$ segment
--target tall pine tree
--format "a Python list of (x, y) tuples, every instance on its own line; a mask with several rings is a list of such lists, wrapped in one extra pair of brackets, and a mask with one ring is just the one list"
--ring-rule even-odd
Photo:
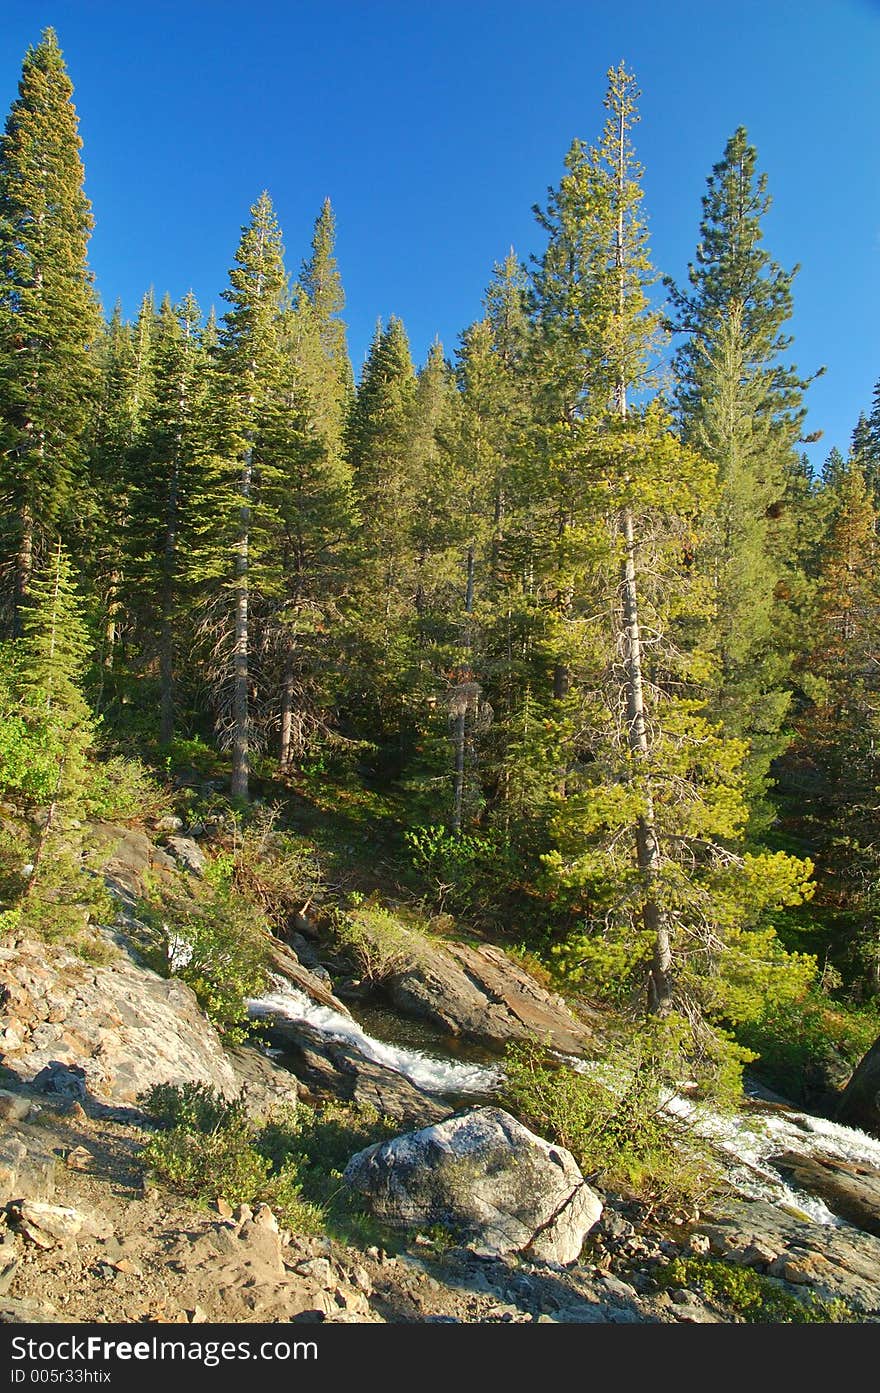
[(93, 220), (85, 193), (78, 120), (71, 98), (73, 90), (54, 31), (47, 28), (36, 48), (29, 49), (24, 59), (18, 97), (12, 106), (0, 144), (0, 489), (6, 521), (0, 541), (7, 580), (4, 588), (13, 620), (27, 592), (35, 558), (73, 513), (77, 492), (82, 487), (86, 428), (96, 381), (91, 350), (101, 325), (85, 254)]

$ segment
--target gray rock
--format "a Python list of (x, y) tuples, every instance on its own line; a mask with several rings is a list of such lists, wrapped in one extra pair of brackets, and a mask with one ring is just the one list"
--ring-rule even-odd
[(875, 1136), (880, 1137), (880, 1039), (879, 1037), (860, 1062), (843, 1092), (838, 1105), (837, 1118), (840, 1122), (866, 1130)]
[(344, 1173), (344, 1182), (367, 1199), (376, 1216), (395, 1227), (422, 1227), (438, 1223), (468, 1238), (473, 1251), (486, 1256), (515, 1252), (544, 1261), (565, 1264), (576, 1261), (587, 1233), (601, 1216), (602, 1203), (585, 1182), (570, 1152), (541, 1139), (500, 1108), (481, 1108), (367, 1149), (352, 1157)]
[(6, 1133), (0, 1137), (0, 1205), (5, 1205), (11, 1200), (27, 1198), (38, 1200), (47, 1200), (53, 1197), (55, 1186), (56, 1158), (38, 1141), (30, 1137), (26, 1140), (20, 1135)]
[(105, 1103), (130, 1103), (154, 1083), (206, 1083), (231, 1098), (240, 1092), (236, 1077), (217, 1034), (204, 1015), (191, 989), (177, 979), (163, 979), (115, 947), (113, 959), (99, 966), (88, 964), (60, 945), (25, 941), (0, 946), (0, 976), (12, 978), (24, 1004), (16, 1008), (22, 1021), (21, 1037), (15, 1048), (6, 1048), (6, 1061), (23, 1081), (34, 1081), (58, 1095), (83, 1099), (87, 1095)]
[(280, 1019), (267, 1028), (269, 1039), (284, 1050), (284, 1058), (290, 1069), (309, 1091), (319, 1096), (329, 1095), (364, 1106), (371, 1106), (382, 1115), (410, 1126), (422, 1127), (448, 1116), (452, 1106), (441, 1098), (419, 1088), (401, 1073), (367, 1059), (352, 1046), (325, 1036), (306, 1024)]
[(790, 1183), (801, 1189), (820, 1196), (835, 1214), (868, 1233), (880, 1237), (880, 1171), (867, 1165), (827, 1157), (809, 1156), (789, 1152), (769, 1159)]
[(799, 1286), (826, 1300), (841, 1299), (861, 1313), (880, 1312), (880, 1239), (847, 1225), (833, 1226), (797, 1218), (767, 1201), (730, 1198), (700, 1219), (697, 1229), (708, 1238), (712, 1253), (729, 1261), (741, 1263), (758, 1248), (779, 1254), (769, 1267), (770, 1274), (781, 1276), (787, 1281), (797, 1274)]
[(31, 1104), (29, 1099), (23, 1096), (0, 1088), (0, 1118), (7, 1122), (16, 1122), (25, 1120), (31, 1112)]
[(207, 864), (207, 859), (204, 853), (196, 841), (190, 837), (170, 836), (167, 840), (167, 845), (172, 856), (192, 874), (198, 877), (203, 877)]
[(385, 981), (383, 989), (400, 1012), (426, 1021), (447, 1033), (495, 1046), (538, 1038), (560, 1052), (579, 1055), (590, 1045), (592, 1035), (585, 1025), (576, 1020), (560, 997), (551, 994), (500, 949), (490, 945), (472, 946), (451, 941), (438, 945), (416, 942), (412, 964)]

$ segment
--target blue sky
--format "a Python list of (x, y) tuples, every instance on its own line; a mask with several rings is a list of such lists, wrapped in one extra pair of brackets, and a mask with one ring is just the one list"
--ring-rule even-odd
[(593, 0), (408, 0), (265, 0), (248, 6), (236, 0), (3, 0), (0, 18), (0, 109), (5, 113), (15, 96), (22, 56), (47, 24), (55, 26), (76, 90), (89, 194), (97, 222), (89, 256), (106, 309), (118, 298), (129, 316), (148, 287), (177, 299), (192, 287), (204, 308), (217, 305), (249, 207), (267, 187), (283, 228), (289, 269), (299, 270), (324, 196), (335, 205), (352, 356), (358, 369), (379, 316), (401, 315), (419, 363), (436, 335), (451, 355), (461, 330), (477, 317), (492, 268), (512, 243), (523, 258), (542, 246), (531, 208), (560, 177), (564, 154), (575, 134), (592, 142), (601, 130), (606, 69), (624, 59), (643, 92), (636, 144), (645, 172), (646, 205), (656, 268), (682, 281), (696, 243), (704, 182), (734, 128), (746, 125), (774, 203), (765, 221), (765, 247), (786, 268), (798, 263), (791, 358), (805, 374), (825, 363), (829, 371), (810, 388), (807, 429), (825, 432), (809, 454), (819, 464), (833, 443), (845, 449), (859, 411), (868, 407), (880, 362), (880, 0), (625, 0), (616, 7)]

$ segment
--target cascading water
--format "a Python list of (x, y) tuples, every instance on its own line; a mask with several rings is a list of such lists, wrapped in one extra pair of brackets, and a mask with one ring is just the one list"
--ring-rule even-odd
[[(788, 1149), (806, 1155), (858, 1162), (880, 1169), (880, 1141), (854, 1129), (789, 1108), (752, 1102), (731, 1114), (722, 1114), (679, 1094), (670, 1094), (662, 1104), (667, 1114), (683, 1122), (714, 1147), (733, 1186), (744, 1196), (766, 1199), (784, 1209), (821, 1225), (842, 1225), (821, 1199), (786, 1183), (769, 1162), (769, 1158)], [(370, 1035), (357, 1021), (315, 1001), (283, 979), (275, 977), (273, 991), (248, 1003), (251, 1016), (258, 1018), (280, 1017), (310, 1026), (324, 1036), (351, 1045), (368, 1060), (406, 1076), (415, 1085), (432, 1093), (458, 1098), (487, 1098), (499, 1089), (504, 1074), (500, 1067), (442, 1057), (419, 1049), (379, 1040)], [(579, 1072), (599, 1077), (611, 1088), (621, 1087), (621, 1077), (606, 1065), (562, 1055), (559, 1059)]]
[(423, 1090), (443, 1095), (468, 1096), (487, 1096), (497, 1089), (502, 1077), (500, 1069), (485, 1065), (441, 1058), (416, 1049), (383, 1042), (372, 1037), (353, 1019), (315, 1002), (304, 993), (280, 979), (274, 978), (276, 990), (248, 1003), (251, 1015), (258, 1017), (281, 1016), (294, 1022), (307, 1024), (329, 1038), (350, 1044), (369, 1060), (404, 1075)]

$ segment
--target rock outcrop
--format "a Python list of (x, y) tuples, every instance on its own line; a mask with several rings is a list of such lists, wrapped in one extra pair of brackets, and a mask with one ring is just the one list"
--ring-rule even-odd
[(565, 1264), (576, 1261), (587, 1233), (599, 1218), (603, 1207), (597, 1195), (588, 1187), (571, 1153), (538, 1137), (504, 1110), (484, 1107), (363, 1150), (352, 1157), (344, 1173), (345, 1183), (365, 1197), (378, 1218), (392, 1226), (407, 1228), (438, 1225), (466, 1238), (474, 1251), (488, 1256), (514, 1252), (544, 1261)]
[(858, 1065), (842, 1094), (837, 1108), (837, 1120), (847, 1125), (855, 1126), (880, 1138), (880, 1039), (878, 1039)]
[(792, 1152), (788, 1152), (769, 1159), (790, 1184), (820, 1197), (834, 1214), (866, 1232), (880, 1238), (880, 1171), (866, 1165), (829, 1157), (807, 1156)]
[(588, 1027), (576, 1020), (561, 998), (550, 993), (500, 949), (490, 945), (473, 946), (451, 941), (442, 944), (420, 945), (416, 962), (387, 979), (383, 989), (393, 1005), (404, 1015), (424, 1020), (442, 1032), (499, 1048), (511, 1041), (538, 1040), (565, 1054), (581, 1054), (592, 1043)]
[(855, 1228), (810, 1222), (794, 1216), (767, 1201), (731, 1199), (700, 1220), (696, 1232), (713, 1255), (738, 1265), (751, 1266), (804, 1291), (811, 1291), (824, 1300), (841, 1299), (857, 1311), (876, 1314), (880, 1308), (880, 1290), (876, 1279), (880, 1266), (880, 1239)]
[(330, 1096), (373, 1108), (382, 1115), (409, 1126), (422, 1127), (448, 1116), (452, 1106), (441, 1098), (417, 1087), (401, 1073), (369, 1060), (351, 1045), (321, 1034), (306, 1024), (279, 1018), (266, 1027), (266, 1034), (273, 1044), (283, 1049), (285, 1062), (309, 1092), (318, 1097)]
[(0, 975), (5, 983), (0, 1013), (0, 1051), (4, 1061), (22, 1080), (32, 1080), (57, 1064), (82, 1070), (83, 1085), (96, 1099), (109, 1103), (129, 1103), (152, 1084), (194, 1082), (208, 1084), (230, 1097), (239, 1092), (235, 1073), (224, 1051), (219, 1036), (207, 1020), (190, 988), (177, 979), (166, 980), (134, 961), (107, 936), (109, 961), (94, 966), (57, 945), (20, 940), (0, 946)]

